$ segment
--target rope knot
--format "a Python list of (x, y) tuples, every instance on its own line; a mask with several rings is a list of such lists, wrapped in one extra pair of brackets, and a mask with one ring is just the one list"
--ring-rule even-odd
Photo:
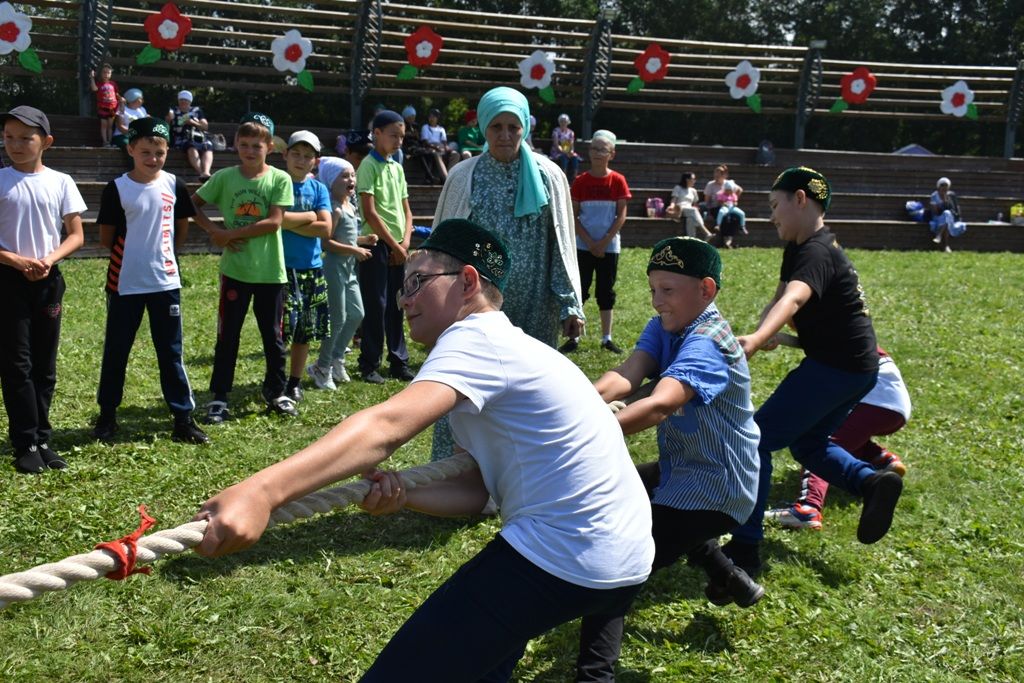
[(137, 529), (131, 533), (116, 540), (96, 544), (95, 549), (106, 550), (114, 554), (119, 561), (119, 567), (105, 575), (109, 580), (122, 580), (133, 574), (142, 573), (147, 575), (151, 573), (151, 567), (136, 568), (137, 552), (137, 541), (146, 531), (156, 524), (156, 520), (147, 514), (145, 505), (139, 505), (140, 523)]

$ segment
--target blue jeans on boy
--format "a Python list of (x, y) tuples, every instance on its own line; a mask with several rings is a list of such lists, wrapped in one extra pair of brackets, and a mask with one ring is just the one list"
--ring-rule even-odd
[(115, 409), (122, 403), (127, 364), (144, 312), (148, 312), (151, 338), (156, 352), (163, 396), (174, 416), (189, 415), (195, 407), (192, 390), (183, 363), (182, 323), (180, 309), (180, 289), (166, 291), (129, 295), (108, 293), (106, 329), (97, 401), (101, 409)]
[(485, 681), (491, 683), (508, 681), (529, 640), (577, 617), (596, 614), (625, 615), (641, 585), (607, 589), (592, 589), (572, 584), (543, 571), (524, 557), (499, 535), (464, 565), (426, 600), (392, 638), (362, 679), (362, 683), (392, 683), (396, 681), (416, 681), (446, 683)]
[(852, 409), (874, 386), (878, 370), (862, 373), (854, 373), (834, 368), (806, 357), (780, 384), (754, 416), (761, 433), (758, 450), (760, 457), (760, 478), (755, 508), (746, 522), (732, 532), (733, 540), (756, 545), (763, 539), (763, 518), (771, 484), (773, 452), (788, 447), (795, 459), (807, 469), (829, 482), (857, 496), (862, 496), (862, 484), (875, 470), (830, 440), (830, 436), (841, 425)]

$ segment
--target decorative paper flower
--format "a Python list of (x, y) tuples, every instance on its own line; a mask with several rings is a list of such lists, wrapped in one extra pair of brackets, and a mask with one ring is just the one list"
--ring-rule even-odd
[(865, 67), (857, 67), (854, 71), (843, 76), (840, 81), (841, 89), (841, 98), (834, 103), (830, 110), (834, 113), (842, 112), (850, 105), (856, 105), (863, 104), (874, 91), (877, 81), (876, 77)]
[(943, 113), (950, 114), (958, 118), (966, 117), (970, 119), (977, 119), (978, 115), (977, 108), (974, 102), (974, 93), (963, 80), (959, 80), (942, 91), (942, 101), (940, 108)]
[(554, 92), (550, 84), (555, 70), (554, 53), (545, 52), (541, 50), (535, 50), (530, 56), (519, 62), (518, 67), (521, 74), (521, 85), (527, 89), (536, 88), (541, 99), (549, 103), (554, 103)]
[(634, 63), (639, 75), (631, 81), (627, 87), (627, 92), (634, 93), (642, 89), (645, 84), (655, 82), (664, 78), (667, 72), (670, 59), (670, 54), (663, 49), (656, 43), (650, 43), (646, 49), (635, 58)]
[(290, 71), (297, 74), (297, 81), (299, 85), (308, 91), (313, 91), (313, 77), (305, 68), (307, 59), (313, 54), (313, 47), (311, 41), (302, 37), (301, 32), (295, 29), (289, 29), (284, 35), (274, 39), (271, 45), (271, 50), (273, 54), (273, 66), (280, 71)]
[(730, 87), (730, 94), (733, 99), (745, 98), (749, 107), (758, 114), (761, 110), (761, 103), (760, 96), (756, 93), (759, 83), (760, 71), (747, 60), (742, 60), (737, 65), (735, 69), (725, 76), (725, 83)]
[(147, 17), (143, 24), (150, 42), (136, 57), (136, 63), (140, 65), (150, 64), (160, 60), (162, 56), (161, 50), (176, 51), (184, 44), (186, 38), (192, 29), (191, 19), (181, 14), (176, 5), (170, 2), (163, 5), (159, 12), (151, 14)]
[(404, 43), (409, 64), (403, 66), (396, 77), (399, 80), (411, 80), (419, 74), (419, 68), (425, 68), (431, 66), (437, 59), (443, 46), (443, 37), (438, 34), (430, 27), (422, 24), (416, 31), (406, 37)]
[(42, 71), (42, 66), (37, 54), (31, 46), (30, 32), (32, 27), (32, 21), (27, 15), (17, 12), (9, 2), (0, 2), (0, 55), (5, 55), (15, 51), (19, 53), (18, 60), (22, 67), (37, 74)]

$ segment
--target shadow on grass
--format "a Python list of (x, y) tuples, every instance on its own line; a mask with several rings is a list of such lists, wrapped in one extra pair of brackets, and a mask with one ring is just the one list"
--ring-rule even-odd
[(443, 519), (410, 512), (377, 518), (366, 514), (324, 515), (272, 528), (265, 533), (258, 544), (247, 551), (216, 559), (203, 558), (193, 553), (176, 557), (162, 564), (161, 574), (170, 580), (179, 583), (191, 583), (208, 578), (229, 575), (239, 568), (255, 565), (270, 565), (285, 562), (299, 564), (323, 562), (324, 556), (354, 556), (372, 553), (383, 549), (406, 550), (421, 550), (446, 544), (451, 535), (478, 523), (477, 519)]

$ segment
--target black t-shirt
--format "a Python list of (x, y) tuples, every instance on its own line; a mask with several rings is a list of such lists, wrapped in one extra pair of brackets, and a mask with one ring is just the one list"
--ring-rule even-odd
[(826, 226), (802, 244), (791, 242), (785, 248), (780, 275), (782, 282), (798, 280), (808, 285), (813, 293), (810, 300), (793, 316), (801, 345), (808, 357), (832, 367), (851, 372), (869, 372), (877, 369), (878, 361), (876, 338), (858, 275), (851, 262)]

